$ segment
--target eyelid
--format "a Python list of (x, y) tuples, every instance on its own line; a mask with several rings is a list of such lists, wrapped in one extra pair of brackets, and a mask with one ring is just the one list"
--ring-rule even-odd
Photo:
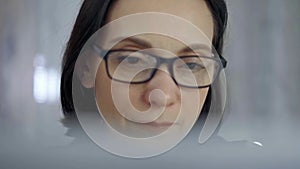
[(115, 50), (122, 50), (137, 51), (145, 49), (135, 45), (126, 45), (124, 46), (119, 47)]
[(143, 39), (135, 37), (118, 37), (113, 40), (111, 41), (114, 42), (120, 42), (117, 44), (121, 44), (122, 47), (122, 43), (132, 44), (143, 48), (150, 48), (152, 47), (151, 43)]
[(213, 57), (213, 53), (209, 51), (195, 51), (191, 52), (188, 52), (184, 54), (181, 55), (188, 56), (204, 56)]
[[(124, 56), (119, 56), (125, 59), (128, 58), (137, 58), (142, 61), (145, 61), (146, 59), (142, 57), (144, 54), (140, 52), (138, 52), (142, 54), (135, 55), (131, 55), (131, 54)], [(128, 51), (123, 51), (126, 52), (131, 52), (135, 53), (135, 52), (133, 49), (132, 51), (130, 50)]]

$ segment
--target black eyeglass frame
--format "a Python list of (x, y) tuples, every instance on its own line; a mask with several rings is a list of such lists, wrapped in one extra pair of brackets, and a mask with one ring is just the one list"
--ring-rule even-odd
[[(95, 45), (93, 45), (93, 49), (97, 52), (100, 57), (104, 59), (105, 62), (106, 72), (109, 78), (116, 81), (124, 83), (133, 84), (140, 84), (145, 83), (151, 80), (155, 75), (160, 65), (165, 64), (167, 64), (168, 70), (172, 78), (176, 85), (183, 87), (192, 88), (205, 88), (211, 86), (211, 85), (215, 80), (219, 74), (221, 70), (225, 68), (227, 66), (227, 62), (224, 57), (218, 54), (219, 58), (220, 59), (206, 56), (192, 55), (185, 55), (172, 58), (163, 58), (152, 54), (146, 53), (148, 55), (155, 58), (157, 62), (156, 61), (156, 65), (151, 74), (150, 77), (145, 80), (136, 82), (133, 82), (116, 79), (110, 75), (110, 72), (108, 66), (108, 58), (110, 54), (110, 53), (115, 52), (125, 51), (132, 52), (139, 52), (139, 50), (122, 49), (104, 50)], [(199, 86), (191, 86), (185, 85), (178, 83), (174, 77), (173, 63), (178, 59), (186, 58), (190, 58), (188, 57), (193, 57), (209, 59), (213, 60), (219, 64), (216, 76), (215, 77), (209, 85)]]

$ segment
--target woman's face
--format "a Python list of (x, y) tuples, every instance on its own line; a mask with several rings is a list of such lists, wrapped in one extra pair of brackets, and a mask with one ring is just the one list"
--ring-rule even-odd
[[(159, 134), (167, 129), (171, 126), (175, 126), (178, 130), (185, 129), (193, 125), (201, 110), (208, 92), (208, 88), (197, 89), (178, 86), (174, 81), (170, 74), (168, 67), (165, 63), (161, 65), (151, 80), (140, 84), (130, 84), (111, 80), (107, 74), (105, 62), (101, 62), (97, 71), (95, 84), (96, 100), (98, 107), (107, 123), (116, 130), (128, 136), (141, 137), (148, 137)], [(210, 12), (203, 0), (150, 0), (122, 0), (114, 3), (109, 12), (107, 18), (108, 23), (126, 15), (145, 12), (158, 12), (171, 14), (185, 19), (190, 22), (202, 31), (208, 38), (211, 43), (213, 35), (213, 20)], [(160, 35), (148, 34), (144, 34), (123, 40), (113, 47), (113, 49), (142, 50), (151, 48), (160, 49), (155, 51), (157, 56), (167, 59), (177, 56), (190, 55), (196, 55), (195, 51), (187, 50), (184, 44), (172, 38)], [(130, 120), (131, 118), (126, 118), (126, 114), (134, 113), (138, 117), (145, 115), (145, 119), (134, 120)], [(202, 53), (209, 52), (208, 49), (200, 49), (196, 52)], [(180, 113), (182, 113), (182, 117), (178, 118)], [(194, 98), (199, 95), (199, 99)], [(134, 26), (139, 26), (138, 23)]]

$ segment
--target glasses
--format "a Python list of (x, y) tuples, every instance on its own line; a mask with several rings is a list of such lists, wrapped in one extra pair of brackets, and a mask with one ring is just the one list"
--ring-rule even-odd
[[(126, 49), (103, 51), (98, 47), (94, 45), (93, 48), (102, 56), (105, 61), (106, 65), (106, 70), (109, 77), (113, 80), (126, 83), (134, 84), (138, 84), (147, 82), (151, 80), (155, 75), (157, 71), (162, 64), (166, 64), (169, 72), (172, 78), (177, 85), (190, 88), (204, 88), (210, 86), (214, 81), (222, 68), (226, 66), (226, 61), (223, 57), (217, 58), (213, 56), (204, 56), (194, 55), (182, 56), (171, 58), (163, 58), (150, 53), (149, 52), (133, 50), (124, 50)], [(103, 53), (104, 55), (100, 54)]]

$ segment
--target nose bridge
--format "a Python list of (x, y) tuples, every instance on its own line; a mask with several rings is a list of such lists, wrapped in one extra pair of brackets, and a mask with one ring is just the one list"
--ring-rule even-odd
[(169, 92), (175, 88), (177, 88), (177, 84), (173, 77), (172, 72), (172, 60), (170, 59), (162, 59), (162, 61), (158, 66), (156, 71), (152, 78), (149, 82), (149, 84), (153, 89), (158, 88), (164, 91), (165, 92)]
[[(178, 87), (169, 72), (166, 64), (162, 64), (156, 72), (155, 74), (149, 82), (147, 82), (146, 87), (147, 91), (146, 89), (145, 100), (149, 103), (153, 103), (157, 106), (164, 106), (162, 105), (170, 106), (174, 104), (178, 98)], [(160, 91), (164, 94), (164, 98), (160, 98), (156, 97), (151, 98), (149, 97), (151, 93), (156, 90)]]
[(174, 61), (174, 58), (163, 58), (159, 57), (158, 56), (159, 60), (156, 70), (157, 69), (155, 74), (156, 74), (160, 71), (166, 73), (173, 79), (173, 76), (172, 65)]
[[(178, 101), (179, 97), (178, 87), (176, 82), (173, 77), (172, 72), (172, 65), (174, 61), (174, 58), (168, 58), (156, 57), (158, 62), (156, 68), (156, 69), (151, 79), (147, 82), (146, 87), (146, 92), (144, 96), (144, 100), (157, 106), (168, 106), (166, 107), (173, 105)], [(163, 93), (164, 94), (164, 98), (156, 97), (151, 98), (149, 97), (151, 93), (157, 89)]]
[(154, 52), (153, 55), (156, 59), (157, 60), (157, 64), (156, 69), (159, 70), (164, 70), (164, 71), (169, 73), (169, 75), (172, 75), (172, 65), (176, 57), (176, 54), (173, 53), (164, 49), (152, 49), (153, 51), (151, 52)]

